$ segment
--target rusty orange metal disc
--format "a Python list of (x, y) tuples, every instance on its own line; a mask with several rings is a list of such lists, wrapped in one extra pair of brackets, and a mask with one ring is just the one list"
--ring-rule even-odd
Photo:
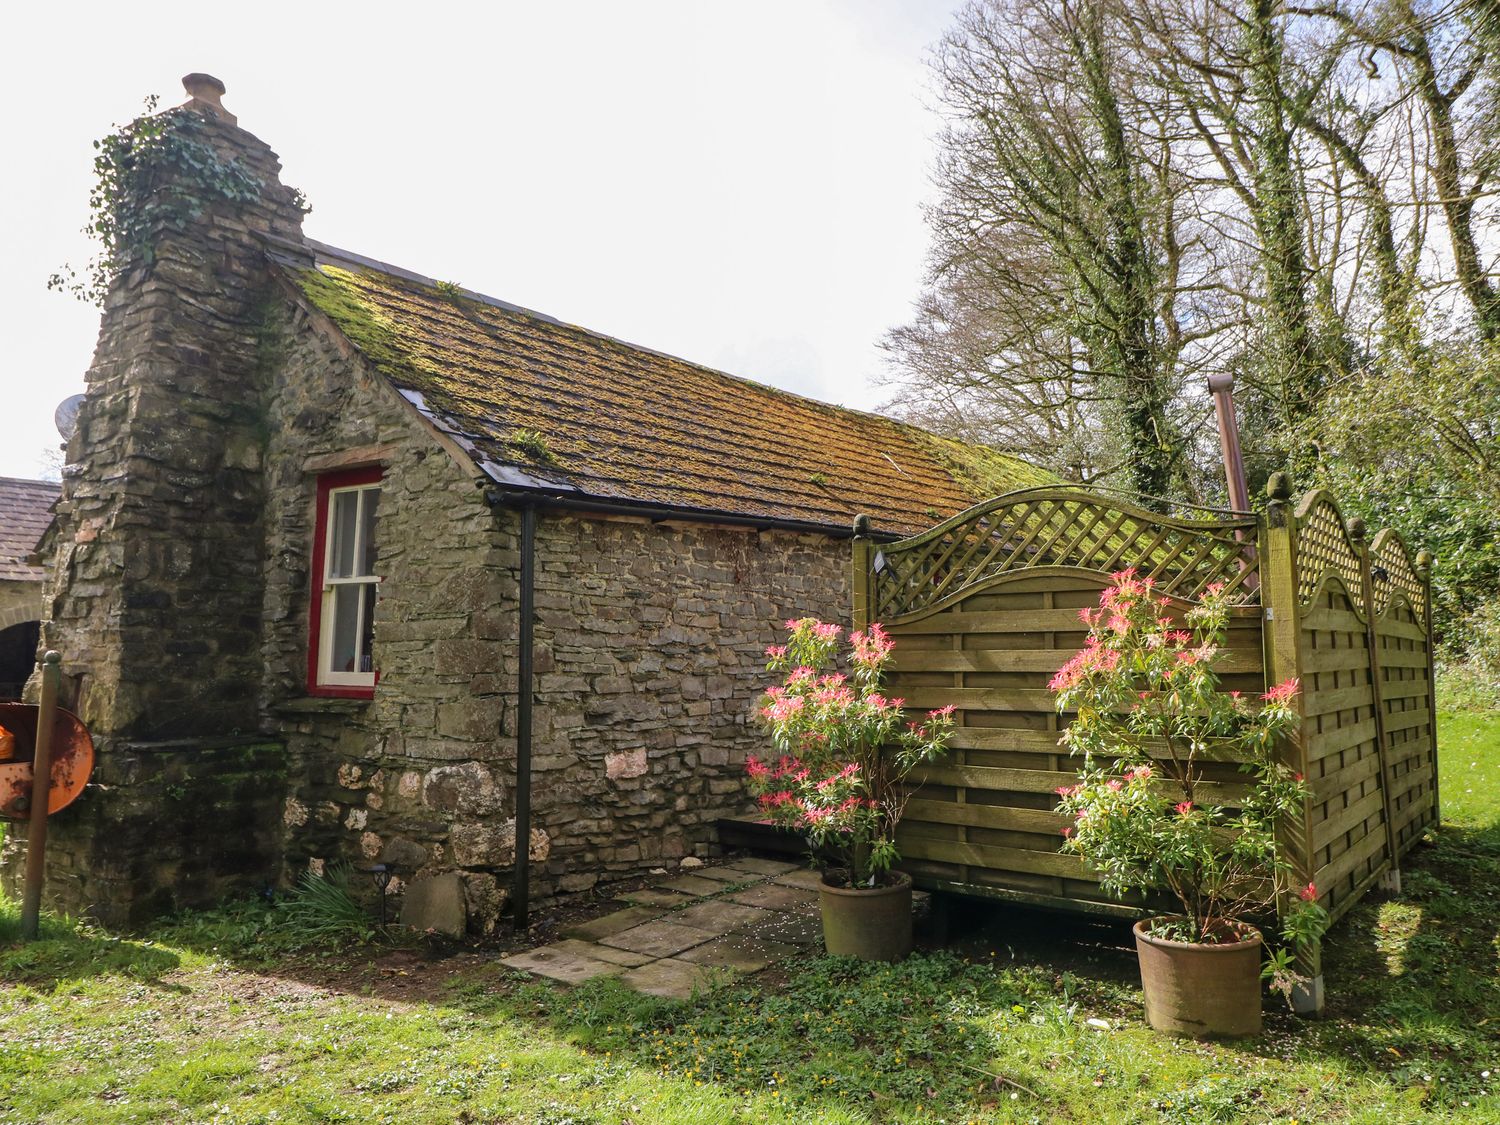
[[(29, 815), (34, 751), (39, 709), (35, 704), (0, 703), (0, 725), (14, 735), (13, 757), (0, 758), (0, 819), (27, 819)], [(94, 765), (94, 747), (88, 730), (79, 718), (67, 710), (57, 707), (53, 727), (48, 811), (53, 815), (77, 798), (87, 783)]]

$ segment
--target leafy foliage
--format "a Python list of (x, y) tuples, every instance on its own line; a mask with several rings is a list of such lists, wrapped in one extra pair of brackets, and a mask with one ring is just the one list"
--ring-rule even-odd
[(354, 897), (351, 886), (353, 868), (347, 863), (328, 864), (323, 873), (304, 871), (295, 889), (279, 907), (280, 925), (308, 944), (371, 940), (375, 933), (375, 927), (366, 909)]
[(82, 275), (66, 266), (49, 278), (49, 288), (65, 291), (91, 303), (101, 304), (113, 280), (132, 265), (150, 266), (154, 260), (153, 241), (162, 229), (181, 229), (214, 202), (245, 202), (258, 198), (266, 185), (237, 160), (224, 158), (205, 136), (205, 122), (198, 112), (185, 106), (155, 113), (155, 98), (147, 102), (147, 114), (95, 142), (94, 185), (89, 198), (90, 219), (82, 230), (101, 246), (97, 256), (89, 262)]
[(903, 724), (904, 700), (885, 697), (881, 685), (894, 646), (879, 624), (850, 635), (849, 675), (833, 670), (840, 627), (810, 617), (787, 621), (788, 644), (768, 649), (768, 669), (786, 673), (784, 684), (768, 689), (759, 712), (780, 757), (770, 764), (752, 756), (747, 763), (752, 789), (773, 821), (805, 832), (815, 850), (829, 848), (841, 855), (852, 885), (872, 885), (898, 858), (893, 836), (909, 795), (902, 783), (917, 765), (941, 755), (953, 733), (952, 706), (932, 711), (925, 718)]
[[(1237, 693), (1222, 693), (1213, 667), (1222, 652), (1229, 605), (1216, 586), (1184, 615), (1188, 629), (1176, 627), (1167, 600), (1154, 594), (1151, 582), (1127, 570), (1102, 594), (1099, 608), (1080, 613), (1089, 630), (1086, 647), (1061, 668), (1052, 682), (1059, 712), (1077, 712), (1062, 741), (1084, 761), (1077, 784), (1059, 788), (1059, 810), (1075, 819), (1064, 844), (1099, 874), (1106, 893), (1167, 890), (1180, 902), (1182, 917), (1157, 921), (1152, 932), (1177, 940), (1205, 942), (1240, 939), (1244, 922), (1288, 897), (1294, 874), (1278, 843), (1277, 828), (1299, 811), (1308, 794), (1305, 781), (1277, 759), (1278, 741), (1297, 725), (1296, 680), (1275, 687), (1254, 704)], [(1284, 939), (1293, 945), (1316, 938), (1328, 921), (1309, 882), (1283, 912)], [(1205, 785), (1203, 762), (1236, 759), (1250, 779), (1246, 795), (1232, 806), (1216, 798), (1214, 786)]]

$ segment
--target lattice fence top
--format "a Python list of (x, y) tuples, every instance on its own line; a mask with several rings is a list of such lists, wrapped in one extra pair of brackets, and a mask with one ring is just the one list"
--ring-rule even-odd
[(1160, 593), (1188, 601), (1199, 599), (1212, 583), (1223, 583), (1235, 602), (1246, 604), (1258, 601), (1254, 546), (1257, 525), (1253, 517), (1215, 521), (1185, 520), (1153, 513), (1082, 489), (1043, 488), (1011, 493), (971, 509), (918, 536), (885, 546), (875, 557), (873, 617), (884, 622), (928, 609), (1005, 574), (1046, 567), (1067, 567), (1107, 575), (1129, 567), (1152, 579)]
[(1298, 595), (1303, 608), (1309, 607), (1327, 576), (1336, 576), (1341, 580), (1356, 611), (1362, 614), (1366, 612), (1362, 588), (1359, 555), (1348, 534), (1345, 522), (1337, 506), (1326, 492), (1320, 490), (1307, 494), (1297, 512), (1297, 567)]
[(1418, 622), (1426, 626), (1426, 608), (1425, 587), (1400, 536), (1393, 529), (1386, 529), (1377, 534), (1371, 545), (1370, 556), (1374, 614), (1379, 617), (1389, 609), (1396, 593), (1401, 593), (1406, 597)]

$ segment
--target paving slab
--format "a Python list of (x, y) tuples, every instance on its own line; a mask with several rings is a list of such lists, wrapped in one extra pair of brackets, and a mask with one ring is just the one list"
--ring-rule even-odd
[(601, 939), (600, 943), (654, 957), (668, 957), (718, 936), (712, 931), (692, 926), (678, 925), (669, 921), (660, 920), (650, 922)]
[(721, 899), (704, 902), (674, 913), (671, 917), (673, 924), (691, 925), (718, 934), (724, 934), (768, 916), (769, 912), (758, 908)]
[(733, 974), (720, 967), (698, 964), (672, 958), (664, 958), (625, 972), (618, 979), (636, 991), (650, 995), (674, 999), (687, 999), (696, 991), (700, 991), (728, 978)]
[(822, 883), (822, 875), (819, 871), (804, 868), (778, 876), (771, 880), (774, 884), (801, 888), (815, 891)]
[(723, 937), (685, 951), (677, 956), (678, 960), (699, 964), (723, 967), (743, 973), (756, 973), (773, 963), (788, 961), (801, 951), (795, 946), (744, 935), (732, 935)]
[(574, 939), (567, 939), (544, 948), (576, 956), (585, 957), (628, 968), (638, 967), (653, 959), (650, 955), (593, 942)]
[(694, 901), (694, 897), (670, 891), (647, 888), (617, 896), (619, 900), (635, 905), (670, 910), (686, 905)]
[(817, 913), (819, 909), (819, 897), (816, 893), (800, 888), (765, 884), (740, 891), (728, 896), (730, 900), (745, 905), (796, 913)]
[(745, 857), (731, 861), (729, 866), (745, 871), (769, 877), (783, 875), (799, 868), (799, 864), (754, 857)]
[(693, 874), (683, 876), (658, 885), (660, 889), (669, 890), (688, 895), (699, 897), (716, 894), (724, 890), (724, 885), (720, 882)]
[(520, 953), (503, 956), (500, 961), (508, 967), (546, 977), (566, 983), (573, 984), (603, 976), (621, 974), (627, 967), (553, 945), (541, 947)]
[(736, 869), (726, 865), (721, 865), (697, 870), (693, 872), (694, 877), (712, 880), (723, 884), (729, 884), (742, 883), (762, 878), (749, 872)]
[(822, 946), (822, 929), (820, 917), (776, 911), (761, 911), (762, 918), (747, 923), (733, 932), (780, 943), (804, 946)]
[(665, 913), (661, 909), (642, 906), (631, 906), (594, 919), (564, 928), (561, 932), (564, 937), (588, 941), (596, 941), (601, 938), (661, 917)]

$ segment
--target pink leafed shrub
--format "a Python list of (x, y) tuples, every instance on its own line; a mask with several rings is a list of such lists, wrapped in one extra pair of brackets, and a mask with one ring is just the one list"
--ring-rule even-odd
[[(1063, 848), (1082, 857), (1109, 894), (1166, 892), (1178, 901), (1180, 913), (1156, 920), (1154, 935), (1193, 943), (1237, 940), (1248, 920), (1280, 910), (1283, 937), (1289, 947), (1316, 939), (1328, 922), (1313, 885), (1298, 886), (1277, 834), (1298, 816), (1308, 795), (1304, 779), (1281, 761), (1280, 748), (1298, 724), (1298, 682), (1291, 679), (1255, 697), (1222, 691), (1215, 666), (1223, 654), (1230, 605), (1217, 586), (1174, 622), (1169, 601), (1154, 592), (1151, 582), (1129, 569), (1113, 576), (1097, 607), (1079, 612), (1089, 631), (1084, 648), (1060, 668), (1051, 683), (1059, 713), (1074, 715), (1061, 740), (1083, 762), (1075, 784), (1060, 787), (1058, 811), (1069, 817)], [(1247, 782), (1231, 800), (1222, 786), (1205, 781), (1203, 765), (1212, 761), (1236, 761)], [(1269, 966), (1274, 983), (1288, 985), (1290, 954), (1282, 948)]]
[(815, 850), (829, 849), (838, 854), (853, 886), (874, 885), (898, 857), (893, 835), (909, 794), (903, 784), (915, 766), (943, 754), (954, 730), (951, 705), (908, 720), (902, 699), (887, 697), (882, 688), (894, 644), (879, 625), (849, 634), (845, 672), (836, 669), (841, 627), (809, 617), (787, 621), (788, 643), (767, 648), (768, 670), (783, 674), (783, 682), (766, 690), (758, 712), (775, 750), (768, 758), (751, 757), (746, 764), (751, 786), (766, 814), (775, 822), (804, 833)]

